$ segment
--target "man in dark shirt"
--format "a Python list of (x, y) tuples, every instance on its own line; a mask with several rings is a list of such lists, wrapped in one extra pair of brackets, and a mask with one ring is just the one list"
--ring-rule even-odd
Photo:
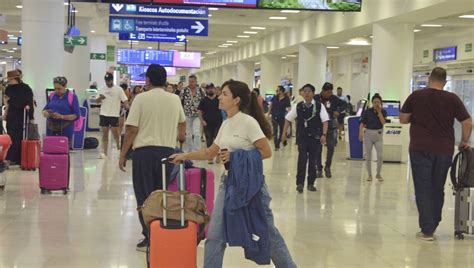
[(455, 141), (453, 124), (455, 119), (462, 123), (462, 135), (459, 150), (471, 147), (469, 143), (472, 129), (472, 120), (463, 103), (455, 94), (443, 91), (446, 81), (446, 70), (437, 66), (431, 73), (427, 88), (413, 92), (407, 99), (402, 108), (399, 121), (404, 124), (411, 123), (410, 130), (410, 145), (409, 149), (417, 206), (419, 214), (419, 224), (421, 231), (416, 236), (427, 241), (433, 241), (435, 232), (441, 220), (442, 209), (444, 202), (444, 187), (454, 151)]
[[(207, 95), (200, 103), (198, 108), (202, 126), (204, 127), (204, 132), (206, 139), (207, 147), (210, 147), (213, 143), (217, 135), (219, 130), (222, 123), (222, 114), (219, 108), (219, 101), (217, 97), (215, 87), (212, 83), (206, 86), (206, 91)], [(209, 164), (213, 164), (213, 160), (209, 160)]]
[[(326, 82), (322, 88), (322, 92), (314, 97), (315, 100), (319, 102), (325, 107), (327, 112), (329, 116), (329, 120), (327, 136), (326, 141), (327, 152), (326, 161), (324, 169), (326, 177), (331, 178), (332, 176), (330, 167), (331, 167), (335, 146), (337, 145), (337, 135), (338, 123), (337, 119), (342, 112), (345, 111), (346, 103), (333, 94), (333, 84)], [(319, 154), (320, 156), (318, 160), (317, 167), (317, 178), (323, 178), (322, 172), (323, 168), (322, 163), (322, 147), (321, 145)]]
[(286, 96), (284, 87), (279, 85), (276, 91), (276, 95), (272, 99), (271, 103), (269, 107), (269, 115), (271, 115), (273, 128), (274, 138), (275, 150), (279, 150), (280, 146), (281, 138), (283, 130), (285, 123), (285, 116), (288, 110), (291, 106), (290, 99)]

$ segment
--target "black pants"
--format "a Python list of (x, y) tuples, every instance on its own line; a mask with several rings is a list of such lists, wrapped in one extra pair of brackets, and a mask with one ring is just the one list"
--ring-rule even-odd
[(210, 147), (213, 143), (217, 135), (220, 128), (220, 124), (219, 126), (211, 126), (209, 125), (204, 127), (204, 132), (206, 140), (207, 147)]
[(21, 162), (21, 142), (23, 138), (23, 126), (21, 125), (15, 124), (11, 124), (7, 123), (7, 131), (12, 141), (12, 145), (8, 151), (6, 159), (12, 162), (13, 163), (20, 164)]
[(319, 152), (320, 152), (321, 144), (320, 140), (308, 137), (303, 137), (298, 139), (298, 161), (297, 168), (296, 185), (304, 185), (306, 173), (306, 167), (308, 171), (308, 180), (307, 185), (314, 185), (316, 178), (316, 163), (320, 157)]
[[(162, 180), (162, 170), (161, 159), (168, 157), (174, 153), (174, 149), (169, 147), (149, 146), (151, 147), (143, 147), (135, 149), (133, 156), (133, 160), (132, 177), (134, 190), (138, 207), (142, 206), (147, 197), (155, 190), (163, 189)], [(148, 231), (141, 213), (139, 211), (139, 219), (142, 226), (142, 233), (147, 240), (148, 238)], [(171, 168), (166, 169), (168, 179), (171, 169)]]
[(415, 152), (410, 152), (410, 158), (417, 206), (419, 214), (419, 226), (424, 234), (430, 235), (433, 234), (441, 221), (442, 217), (442, 210), (444, 203), (444, 188), (448, 171), (450, 167), (452, 159), (452, 156), (448, 155), (440, 155), (431, 153)]
[[(285, 121), (285, 119), (283, 118), (273, 118), (272, 121), (273, 128), (274, 140), (275, 148), (280, 148), (281, 137), (282, 137)], [(286, 136), (286, 133), (285, 134)]]
[[(330, 168), (331, 166), (335, 148), (337, 144), (337, 129), (328, 129), (326, 139), (327, 154), (326, 157), (325, 167)], [(319, 151), (319, 155), (317, 165), (317, 169), (321, 172), (323, 168), (322, 163), (322, 154), (323, 146), (320, 146)]]

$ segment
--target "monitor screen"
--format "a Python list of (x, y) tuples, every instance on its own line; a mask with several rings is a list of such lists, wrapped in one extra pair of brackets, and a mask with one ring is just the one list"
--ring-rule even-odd
[(200, 68), (201, 66), (201, 53), (199, 52), (191, 52), (175, 51), (173, 59), (173, 62), (172, 67), (191, 68)]
[(124, 49), (120, 48), (118, 49), (117, 50), (117, 63), (120, 64), (144, 64), (145, 62), (145, 50), (129, 49)]
[(434, 49), (433, 54), (433, 60), (434, 62), (447, 61), (456, 60), (457, 58), (457, 48), (455, 45), (454, 47), (450, 47)]
[(170, 50), (146, 50), (145, 53), (145, 64), (159, 64), (163, 66), (172, 66), (173, 64), (173, 56), (174, 52)]
[(170, 5), (178, 6), (182, 5), (187, 6), (209, 6), (234, 8), (269, 9), (284, 10), (291, 9), (315, 11), (326, 11), (361, 12), (362, 0), (349, 0), (327, 1), (301, 0), (252, 0), (73, 0), (73, 2), (92, 2), (113, 3), (138, 4)]
[(273, 98), (275, 95), (273, 94), (267, 94), (265, 95), (265, 99), (267, 102), (271, 102)]
[[(146, 79), (146, 73), (148, 66), (127, 66), (128, 74), (130, 75), (130, 79), (133, 81), (145, 81)], [(168, 77), (177, 75), (176, 74), (176, 68), (172, 67), (165, 67), (167, 74)]]
[(390, 101), (384, 100), (382, 105), (384, 110), (387, 112), (387, 116), (396, 117), (398, 117), (400, 114), (400, 101)]

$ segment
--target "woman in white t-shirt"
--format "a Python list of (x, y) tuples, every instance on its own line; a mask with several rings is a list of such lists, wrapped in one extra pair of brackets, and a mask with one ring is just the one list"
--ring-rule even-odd
[[(224, 121), (214, 142), (210, 147), (194, 152), (172, 155), (173, 161), (176, 163), (186, 160), (204, 160), (213, 159), (217, 154), (224, 165), (229, 162), (231, 152), (241, 149), (247, 150), (258, 149), (263, 159), (271, 157), (272, 152), (268, 139), (272, 137), (271, 127), (264, 115), (263, 111), (258, 104), (257, 95), (251, 92), (247, 85), (242, 82), (230, 80), (224, 83), (222, 93), (219, 97), (219, 108), (225, 111), (228, 115), (228, 119)], [(226, 175), (224, 174), (220, 185), (211, 219), (208, 235), (205, 246), (205, 253), (204, 268), (215, 268), (222, 267), (223, 258), (226, 245), (225, 241), (223, 211), (225, 192), (225, 185)], [(274, 224), (272, 212), (269, 206), (271, 198), (265, 183), (261, 190), (262, 202), (265, 208), (268, 223), (271, 245), (271, 259), (276, 267), (296, 267), (287, 248), (283, 238)], [(227, 149), (227, 151), (220, 151), (223, 149)]]

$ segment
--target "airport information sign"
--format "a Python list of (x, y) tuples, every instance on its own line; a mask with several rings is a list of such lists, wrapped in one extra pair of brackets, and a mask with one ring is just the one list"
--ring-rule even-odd
[(151, 5), (131, 4), (125, 4), (115, 3), (110, 5), (109, 10), (110, 14), (131, 15), (165, 16), (172, 17), (195, 17), (208, 18), (209, 15), (207, 7), (197, 7), (175, 6), (155, 6)]
[(114, 32), (118, 33), (123, 32), (138, 32), (143, 33), (166, 34), (173, 36), (183, 35), (188, 36), (192, 35), (195, 36), (208, 36), (208, 20), (180, 19), (159, 18), (145, 17), (136, 17), (114, 16), (110, 16), (109, 21), (109, 32)]

